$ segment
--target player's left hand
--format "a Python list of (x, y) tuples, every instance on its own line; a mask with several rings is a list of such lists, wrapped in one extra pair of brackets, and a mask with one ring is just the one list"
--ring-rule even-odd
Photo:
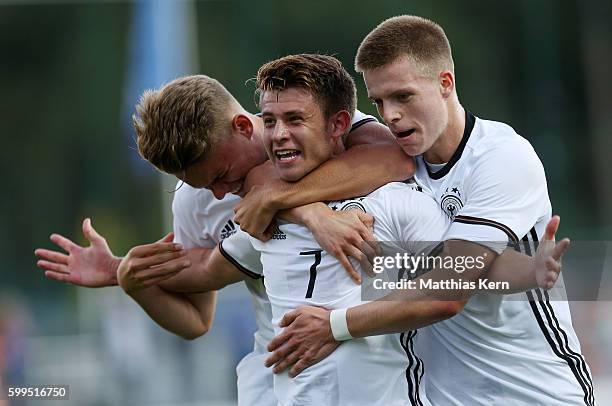
[(555, 235), (558, 229), (560, 222), (560, 216), (553, 216), (546, 227), (544, 235), (539, 243), (535, 259), (535, 276), (538, 286), (543, 289), (551, 289), (556, 282), (561, 271), (561, 258), (570, 245), (570, 240), (567, 238), (555, 243)]
[(341, 344), (333, 338), (330, 322), (330, 311), (324, 308), (309, 306), (303, 306), (285, 314), (279, 325), (285, 329), (269, 343), (268, 350), (273, 353), (265, 362), (266, 367), (274, 366), (273, 373), (280, 373), (290, 367), (289, 376), (294, 377), (310, 366), (316, 364), (334, 351)]

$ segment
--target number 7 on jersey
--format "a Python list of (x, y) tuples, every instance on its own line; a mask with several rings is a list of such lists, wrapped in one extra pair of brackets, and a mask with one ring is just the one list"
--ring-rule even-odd
[(306, 294), (305, 298), (312, 298), (313, 291), (316, 278), (317, 274), (316, 269), (319, 264), (320, 264), (321, 260), (321, 256), (322, 250), (314, 250), (310, 251), (304, 251), (299, 253), (299, 255), (314, 255), (314, 261), (310, 268), (310, 276)]

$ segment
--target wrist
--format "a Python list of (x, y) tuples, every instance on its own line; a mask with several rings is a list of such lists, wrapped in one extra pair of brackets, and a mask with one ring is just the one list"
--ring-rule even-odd
[(333, 336), (335, 340), (339, 342), (349, 340), (353, 338), (348, 328), (348, 326), (346, 314), (348, 309), (344, 308), (345, 309), (338, 309), (330, 311), (330, 325)]
[(303, 223), (308, 229), (312, 231), (318, 225), (322, 218), (329, 216), (333, 213), (333, 210), (323, 203), (319, 202), (320, 203), (313, 203), (303, 207), (304, 210), (301, 213), (301, 219)]
[(267, 196), (264, 202), (265, 207), (270, 210), (278, 211), (286, 209), (293, 208), (293, 206), (287, 205), (288, 195), (287, 193), (289, 190), (286, 183), (280, 180), (276, 180), (263, 184), (266, 186), (267, 190), (265, 194)]
[(109, 282), (111, 286), (115, 286), (119, 285), (119, 283), (117, 277), (117, 272), (122, 259), (121, 257), (115, 257), (113, 256), (110, 262), (109, 267)]

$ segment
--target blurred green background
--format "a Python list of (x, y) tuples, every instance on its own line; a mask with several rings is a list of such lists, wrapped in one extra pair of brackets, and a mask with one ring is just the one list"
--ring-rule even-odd
[[(105, 335), (103, 292), (75, 288), (47, 280), (35, 266), (34, 248), (50, 247), (49, 234), (56, 231), (84, 243), (79, 229), (83, 217), (89, 216), (100, 233), (106, 236), (116, 255), (124, 254), (131, 246), (156, 240), (168, 230), (169, 193), (163, 192), (159, 175), (138, 157), (128, 120), (139, 93), (128, 92), (140, 72), (156, 69), (145, 54), (159, 45), (154, 38), (133, 40), (135, 22), (148, 2), (99, 1), (0, 1), (0, 161), (3, 175), (0, 242), (0, 295), (6, 314), (24, 313), (25, 366), (29, 365), (27, 349), (35, 337), (90, 336), (95, 343)], [(612, 233), (612, 165), (608, 164), (612, 153), (612, 86), (608, 80), (612, 58), (612, 3), (606, 0), (428, 1), (293, 1), (177, 1), (187, 14), (190, 28), (190, 73), (204, 73), (222, 81), (244, 106), (256, 112), (251, 79), (263, 62), (291, 53), (318, 52), (336, 55), (354, 75), (358, 85), (360, 110), (375, 114), (375, 108), (368, 102), (363, 81), (352, 69), (354, 56), (361, 39), (383, 19), (399, 14), (417, 14), (435, 20), (444, 27), (453, 48), (459, 97), (463, 105), (480, 117), (506, 122), (533, 144), (546, 169), (554, 212), (562, 215), (561, 235), (584, 240), (609, 240)], [(172, 393), (161, 403), (213, 402), (233, 401), (232, 368), (226, 368), (220, 378), (229, 382), (227, 391), (200, 393)], [(604, 320), (590, 320), (602, 330), (579, 332), (582, 339), (596, 343), (610, 331)], [(81, 396), (80, 404), (119, 404), (94, 391)], [(596, 375), (612, 374), (610, 365), (589, 359)], [(250, 346), (247, 322), (244, 346), (232, 350), (232, 362)], [(177, 344), (164, 334), (164, 346), (200, 345)], [(142, 67), (134, 74), (133, 65), (140, 55)], [(170, 50), (181, 47), (168, 38)], [(220, 320), (221, 329), (234, 327)], [(22, 372), (22, 379), (28, 381), (28, 371)], [(162, 83), (175, 77), (162, 78)]]

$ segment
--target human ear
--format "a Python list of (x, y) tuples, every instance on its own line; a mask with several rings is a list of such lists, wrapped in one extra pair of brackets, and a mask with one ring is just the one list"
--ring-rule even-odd
[(439, 76), (439, 82), (441, 93), (444, 98), (448, 98), (453, 92), (455, 88), (455, 81), (453, 73), (449, 71), (442, 71)]
[(346, 134), (350, 129), (351, 121), (351, 117), (348, 111), (342, 110), (337, 112), (331, 116), (329, 121), (331, 126), (331, 134), (332, 138), (340, 138)]
[(236, 114), (232, 120), (232, 128), (234, 133), (243, 136), (248, 139), (251, 139), (253, 132), (253, 124), (250, 118), (243, 114)]

